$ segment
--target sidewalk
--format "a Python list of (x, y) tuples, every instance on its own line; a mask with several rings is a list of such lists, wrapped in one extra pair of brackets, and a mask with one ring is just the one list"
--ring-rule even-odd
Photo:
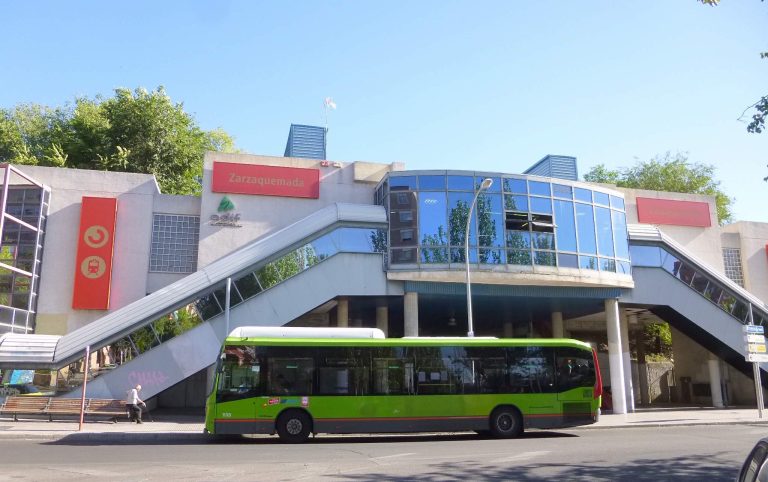
[[(82, 431), (78, 431), (78, 421), (56, 421), (50, 422), (44, 419), (25, 418), (15, 422), (10, 418), (0, 416), (0, 440), (15, 439), (37, 439), (53, 441), (65, 438), (74, 443), (82, 442), (121, 443), (139, 442), (144, 443), (161, 443), (166, 440), (176, 443), (206, 443), (212, 439), (203, 433), (204, 419), (202, 415), (181, 414), (165, 411), (145, 415), (145, 423), (141, 424), (129, 423), (125, 418), (115, 423), (108, 421), (96, 421), (90, 420), (84, 423)], [(757, 408), (730, 408), (718, 409), (706, 407), (664, 407), (662, 408), (645, 408), (626, 415), (610, 414), (603, 414), (599, 422), (592, 425), (572, 428), (568, 430), (615, 429), (622, 428), (726, 424), (768, 424), (768, 410), (764, 410), (762, 419), (758, 417)]]

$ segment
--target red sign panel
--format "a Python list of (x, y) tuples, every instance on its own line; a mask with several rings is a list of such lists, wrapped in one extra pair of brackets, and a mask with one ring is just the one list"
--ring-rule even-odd
[(233, 163), (214, 162), (212, 192), (307, 198), (319, 199), (319, 170)]
[(73, 309), (90, 309), (105, 310), (109, 308), (114, 234), (116, 225), (117, 199), (111, 198), (83, 197), (82, 202), (77, 254), (76, 258), (73, 303)]
[(664, 199), (646, 198), (636, 197), (638, 216), (638, 221), (643, 223), (702, 227), (711, 227), (711, 222), (709, 204), (705, 202), (684, 201)]

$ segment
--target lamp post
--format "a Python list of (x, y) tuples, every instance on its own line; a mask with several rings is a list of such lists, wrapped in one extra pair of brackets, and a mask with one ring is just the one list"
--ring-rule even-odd
[(475, 205), (480, 193), (484, 190), (488, 189), (492, 184), (493, 180), (490, 178), (485, 178), (482, 182), (470, 205), (466, 226), (465, 237), (465, 254), (466, 276), (467, 307), (468, 319), (468, 328), (467, 337), (474, 337), (472, 311), (471, 286), (469, 260), (469, 240), (470, 226), (472, 214)]

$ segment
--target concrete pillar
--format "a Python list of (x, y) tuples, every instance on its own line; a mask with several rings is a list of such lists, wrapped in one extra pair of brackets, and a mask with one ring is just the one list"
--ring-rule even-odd
[(406, 292), (404, 296), (404, 336), (418, 336), (418, 292)]
[(385, 304), (381, 304), (376, 306), (376, 327), (382, 331), (388, 338), (388, 326), (389, 322), (388, 317), (388, 306)]
[(715, 355), (710, 353), (708, 361), (709, 375), (710, 386), (712, 399), (712, 403), (715, 408), (723, 408), (724, 406), (721, 384), (721, 377), (719, 360)]
[(346, 298), (339, 298), (337, 301), (337, 327), (349, 327), (349, 300)]
[(623, 366), (622, 355), (621, 332), (618, 299), (605, 299), (605, 306), (608, 344), (609, 358), (610, 382), (613, 410), (613, 414), (626, 414), (627, 410), (625, 390), (625, 378)]
[(564, 338), (564, 324), (563, 319), (562, 312), (556, 311), (551, 313), (551, 318), (553, 334), (553, 338)]
[(621, 309), (620, 312), (620, 329), (621, 339), (622, 357), (625, 385), (625, 391), (627, 411), (631, 413), (635, 411), (635, 406), (630, 352), (628, 334), (628, 317), (625, 310)]
[(506, 338), (513, 338), (514, 336), (514, 326), (512, 322), (510, 321), (505, 321), (503, 324), (503, 337)]

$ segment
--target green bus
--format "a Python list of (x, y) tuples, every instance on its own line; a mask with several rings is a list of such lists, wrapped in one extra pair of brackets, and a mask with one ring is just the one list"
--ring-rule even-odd
[(591, 424), (598, 420), (602, 383), (595, 351), (585, 342), (567, 339), (425, 338), (384, 338), (381, 330), (353, 328), (273, 328), (241, 327), (226, 337), (218, 364), (214, 386), (206, 402), (206, 432), (213, 434), (277, 434), (285, 442), (303, 442), (313, 433), (391, 433), (439, 431), (474, 431), (502, 438), (518, 437), (525, 428), (554, 428)]

